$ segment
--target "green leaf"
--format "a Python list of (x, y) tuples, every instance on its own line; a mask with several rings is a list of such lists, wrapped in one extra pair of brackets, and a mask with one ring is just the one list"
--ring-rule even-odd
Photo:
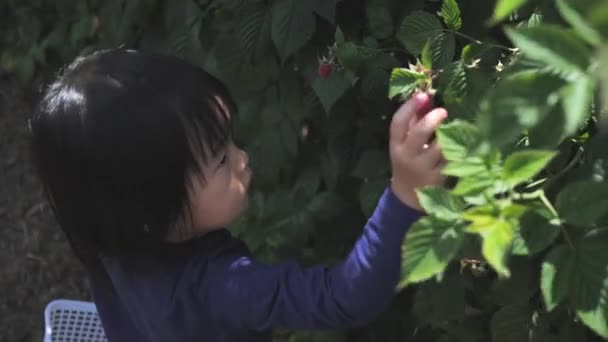
[(514, 255), (533, 255), (542, 251), (551, 245), (559, 235), (560, 231), (560, 227), (550, 223), (548, 218), (534, 211), (529, 211), (523, 215), (520, 221), (520, 229), (517, 233), (514, 242), (512, 251)]
[(388, 173), (390, 166), (389, 156), (387, 151), (378, 149), (367, 149), (362, 153), (352, 174), (352, 176), (364, 179), (367, 178), (374, 178), (378, 176), (386, 175)]
[(449, 191), (442, 187), (427, 187), (416, 190), (421, 205), (425, 210), (426, 212), (438, 218), (448, 220), (458, 220), (460, 217), (460, 213), (464, 208), (464, 203), (462, 199), (456, 196), (452, 195)]
[(509, 278), (510, 272), (506, 264), (507, 259), (515, 234), (515, 228), (512, 222), (496, 217), (484, 217), (475, 220), (468, 226), (467, 231), (477, 233), (483, 238), (482, 249), (483, 256), (492, 267), (501, 275)]
[(492, 19), (495, 23), (504, 19), (508, 16), (513, 12), (528, 2), (528, 0), (498, 0), (496, 5)]
[(399, 63), (395, 58), (389, 55), (384, 54), (378, 56), (369, 62), (365, 64), (361, 77), (361, 91), (366, 98), (378, 101), (385, 101), (385, 99), (389, 85), (390, 76), (393, 69), (397, 67)]
[(458, 162), (465, 161), (468, 157), (472, 155), (475, 150), (479, 145), (481, 141), (481, 134), (476, 126), (468, 122), (461, 120), (455, 120), (452, 122), (439, 127), (437, 131), (437, 138), (442, 149), (442, 153), (447, 161), (454, 161)]
[(468, 177), (480, 174), (481, 173), (487, 173), (487, 167), (481, 158), (473, 158), (468, 159), (467, 161), (457, 162), (449, 162), (442, 170), (442, 174), (450, 176), (461, 177)]
[(321, 173), (318, 165), (312, 165), (300, 171), (295, 185), (293, 191), (308, 201), (315, 195), (321, 183)]
[(422, 283), (417, 287), (412, 311), (416, 318), (426, 324), (433, 326), (439, 326), (448, 321), (454, 320), (459, 322), (464, 318), (465, 304), (465, 288), (462, 276), (455, 267), (447, 269), (441, 281), (436, 281), (430, 280)]
[(537, 70), (528, 70), (515, 73), (500, 80), (481, 104), (481, 109), (478, 119), (479, 126), (486, 137), (498, 146), (514, 143), (520, 136), (523, 130), (536, 127), (559, 101), (558, 89), (565, 83), (555, 76), (538, 72)]
[(433, 62), (430, 48), (431, 46), (431, 42), (430, 40), (425, 43), (425, 44), (421, 52), (421, 62), (424, 67), (430, 71), (433, 67)]
[(531, 179), (541, 171), (553, 159), (556, 154), (554, 151), (532, 150), (526, 150), (524, 151), (519, 151), (512, 154), (506, 159), (503, 171), (503, 176), (506, 183), (513, 187), (521, 183)]
[[(588, 43), (595, 46), (599, 46), (602, 42), (602, 38), (599, 32), (590, 24), (588, 19), (574, 7), (573, 0), (557, 0), (556, 2), (557, 8), (562, 16), (576, 31), (581, 39), (584, 39)], [(585, 2), (583, 1), (578, 1), (579, 5)]]
[(440, 21), (433, 15), (423, 11), (414, 11), (411, 14), (404, 18), (397, 33), (397, 38), (410, 53), (415, 56), (419, 55), (423, 48), (426, 41), (432, 39), (440, 33), (441, 33), (443, 29)]
[(424, 74), (420, 73), (404, 68), (396, 68), (392, 71), (389, 83), (389, 98), (393, 98), (400, 95), (404, 98), (409, 97), (416, 88), (425, 78)]
[(368, 22), (371, 33), (375, 38), (382, 39), (386, 38), (391, 35), (394, 29), (393, 21), (389, 8), (384, 1), (377, 1), (367, 1), (366, 9), (367, 17)]
[(601, 183), (590, 181), (580, 181), (569, 184), (563, 188), (559, 194), (556, 201), (556, 208), (562, 220), (570, 224), (584, 227), (588, 227), (596, 225), (598, 220), (608, 213), (608, 183), (603, 182)]
[(455, 53), (455, 38), (453, 32), (442, 32), (434, 37), (431, 42), (431, 51), (433, 64), (436, 70), (437, 69), (444, 67), (451, 63), (454, 57)]
[(579, 318), (590, 328), (602, 337), (608, 338), (608, 250), (608, 229), (590, 231), (571, 248), (563, 245), (555, 248), (544, 261), (541, 277), (541, 287), (546, 306), (550, 311), (567, 297), (568, 297)]
[(311, 0), (314, 12), (315, 12), (320, 16), (325, 19), (332, 24), (335, 23), (336, 5), (341, 0)]
[(591, 52), (588, 47), (584, 44), (576, 34), (571, 31), (566, 30), (561, 26), (545, 24), (534, 27), (518, 29), (505, 28), (505, 33), (522, 52), (526, 56), (547, 65), (552, 69), (561, 73), (569, 79), (584, 74), (590, 63), (589, 58)]
[(359, 201), (363, 212), (366, 217), (370, 217), (373, 213), (383, 192), (388, 185), (388, 180), (380, 178), (379, 179), (375, 179), (365, 182), (361, 188), (359, 194)]
[(596, 82), (594, 78), (587, 76), (582, 76), (570, 84), (564, 87), (562, 91), (562, 95), (561, 99), (565, 115), (564, 130), (564, 135), (571, 135), (576, 133), (586, 121), (591, 114), (591, 110), (590, 106), (592, 102), (594, 94)]
[(440, 14), (444, 21), (450, 29), (458, 31), (462, 27), (462, 22), (460, 10), (458, 4), (455, 0), (444, 0), (442, 6)]
[(515, 303), (503, 307), (496, 312), (492, 317), (490, 324), (492, 337), (492, 342), (520, 342), (529, 341), (529, 330), (532, 324), (532, 310), (528, 303)]
[(346, 92), (351, 86), (351, 84), (342, 73), (333, 72), (327, 79), (315, 78), (312, 83), (312, 87), (322, 104), (326, 112), (329, 113), (333, 106)]
[(237, 36), (239, 40), (239, 45), (242, 50), (250, 59), (256, 57), (263, 55), (264, 51), (272, 48), (271, 31), (271, 13), (267, 7), (255, 2), (254, 4), (248, 5), (243, 13), (245, 13), (239, 23)]
[(464, 234), (463, 230), (464, 226), (460, 223), (441, 220), (430, 216), (422, 218), (413, 225), (408, 232), (403, 246), (402, 267), (402, 275), (400, 286), (405, 286), (406, 284), (420, 282), (442, 273), (448, 264), (460, 248)]
[(543, 262), (541, 272), (541, 283), (540, 285), (545, 305), (548, 311), (552, 310), (566, 298), (568, 291), (570, 279), (573, 277), (574, 265), (571, 255), (571, 250), (566, 245), (561, 245), (552, 249)]
[(315, 30), (315, 18), (311, 6), (311, 2), (296, 0), (281, 0), (273, 2), (272, 13), (272, 39), (283, 62), (291, 55), (305, 45), (312, 36)]
[(472, 196), (481, 194), (492, 187), (497, 180), (486, 173), (481, 174), (476, 177), (472, 176), (471, 177), (461, 178), (458, 182), (456, 186), (452, 191), (454, 194), (462, 196)]
[(537, 264), (532, 262), (527, 258), (517, 257), (510, 260), (511, 277), (507, 278), (497, 279), (493, 284), (491, 290), (492, 298), (496, 304), (503, 306), (515, 303), (527, 301), (535, 295), (538, 290), (539, 268)]
[(574, 273), (570, 279), (570, 289), (569, 294), (573, 305), (577, 312), (577, 316), (591, 329), (604, 338), (608, 338), (608, 247), (608, 229), (591, 231), (580, 240), (579, 240), (575, 247), (574, 260), (575, 260)]

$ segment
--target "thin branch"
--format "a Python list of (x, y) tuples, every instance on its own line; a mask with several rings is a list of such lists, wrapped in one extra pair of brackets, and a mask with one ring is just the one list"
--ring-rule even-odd
[(540, 198), (543, 203), (551, 212), (558, 221), (563, 236), (570, 248), (574, 249), (574, 245), (567, 231), (565, 226), (562, 223), (556, 210), (552, 204), (551, 204), (543, 190), (542, 192), (541, 190)]
[[(482, 41), (468, 35), (464, 34), (460, 32), (447, 29), (442, 30), (445, 32), (450, 32), (454, 34), (469, 40), (478, 44), (483, 44), (483, 42)], [(512, 49), (514, 48), (499, 44), (487, 43), (486, 44), (486, 45), (511, 51), (514, 50)]]

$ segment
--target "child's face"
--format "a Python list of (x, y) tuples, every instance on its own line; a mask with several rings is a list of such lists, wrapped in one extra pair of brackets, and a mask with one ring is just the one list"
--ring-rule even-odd
[(247, 192), (252, 175), (251, 171), (248, 165), (248, 155), (231, 141), (225, 149), (209, 162), (203, 169), (207, 184), (203, 184), (198, 177), (192, 181), (191, 205), (193, 222), (193, 227), (188, 227), (194, 234), (202, 233), (226, 227), (236, 220), (247, 206)]

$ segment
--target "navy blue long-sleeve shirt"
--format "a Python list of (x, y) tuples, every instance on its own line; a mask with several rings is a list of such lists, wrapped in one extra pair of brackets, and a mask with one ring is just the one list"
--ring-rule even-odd
[(103, 263), (111, 281), (111, 286), (104, 286), (93, 277), (92, 282), (93, 296), (109, 342), (136, 341), (270, 341), (273, 328), (304, 329), (337, 329), (366, 324), (382, 312), (391, 300), (400, 274), (401, 247), (407, 228), (423, 214), (407, 206), (388, 187), (382, 195), (374, 212), (352, 250), (343, 261), (332, 266), (327, 265), (304, 267), (292, 261), (271, 265), (254, 260), (245, 245), (226, 230), (219, 230), (189, 242), (192, 254), (178, 264), (158, 264), (153, 272), (136, 272), (124, 267), (116, 260), (104, 258)]

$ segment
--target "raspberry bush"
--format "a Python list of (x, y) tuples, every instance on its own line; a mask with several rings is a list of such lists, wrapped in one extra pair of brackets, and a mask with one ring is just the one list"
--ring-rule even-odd
[[(390, 176), (386, 142), (390, 116), (399, 104), (417, 90), (433, 93), (435, 104), (447, 107), (451, 119), (436, 133), (448, 163), (444, 172), (451, 177), (447, 188), (421, 188), (418, 195), (429, 214), (413, 225), (404, 242), (402, 280), (392, 306), (372, 324), (349, 331), (288, 334), (290, 341), (593, 341), (608, 340), (608, 153), (606, 149), (608, 104), (608, 2), (601, 0), (445, 0), (441, 1), (353, 0), (248, 0), (129, 0), (87, 1), (71, 6), (69, 1), (57, 1), (53, 4), (8, 2), (18, 10), (1, 25), (8, 29), (1, 64), (5, 72), (14, 73), (27, 84), (41, 71), (81, 51), (120, 45), (175, 54), (200, 65), (227, 82), (240, 103), (236, 134), (251, 155), (256, 178), (252, 191), (250, 210), (232, 230), (245, 239), (257, 255), (271, 261), (296, 257), (307, 263), (338, 261), (349, 250)], [(30, 17), (41, 12), (48, 14), (35, 23)]]

